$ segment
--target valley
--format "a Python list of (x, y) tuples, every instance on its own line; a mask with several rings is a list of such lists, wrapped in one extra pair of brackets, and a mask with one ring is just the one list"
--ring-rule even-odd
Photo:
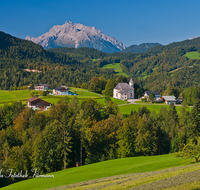
[(0, 10), (0, 78), (0, 189), (13, 190), (133, 190), (200, 190), (200, 38), (199, 11), (200, 1), (193, 0), (189, 2), (177, 1), (99, 1), (83, 1), (79, 0), (69, 1), (19, 1), (1, 1)]
[[(19, 182), (15, 179), (3, 179), (2, 187), (9, 189), (16, 188), (25, 189), (58, 188), (56, 187), (78, 189), (97, 188), (114, 189), (123, 187), (127, 188), (147, 188), (149, 183), (154, 187), (179, 188), (172, 182), (183, 175), (189, 179), (185, 181), (180, 180), (179, 187), (199, 187), (198, 178), (191, 179), (187, 176), (198, 174), (199, 170), (198, 163), (194, 166), (194, 158), (185, 160), (174, 156), (178, 152), (183, 153), (186, 147), (195, 145), (194, 139), (198, 142), (199, 126), (198, 122), (200, 90), (199, 83), (200, 70), (199, 66), (200, 62), (199, 58), (200, 42), (199, 38), (169, 44), (165, 46), (157, 44), (143, 53), (103, 52), (90, 47), (70, 48), (65, 47), (45, 49), (39, 45), (29, 41), (17, 38), (0, 31), (0, 89), (0, 150), (2, 171), (4, 175), (8, 166), (14, 168), (16, 172), (34, 167), (42, 174), (54, 174), (55, 178), (47, 179), (37, 178)], [(173, 96), (180, 97), (183, 101), (183, 106), (166, 105), (165, 103), (146, 103), (140, 101), (132, 104), (125, 100), (113, 98), (113, 90), (118, 83), (128, 84), (131, 77), (134, 85), (134, 98), (142, 97), (146, 91), (157, 91), (163, 96)], [(28, 88), (32, 89), (39, 83), (50, 85), (54, 90), (61, 85), (67, 86), (77, 96), (67, 95), (39, 95), (40, 100), (48, 102), (53, 106), (47, 111), (39, 111), (28, 108), (26, 103), (34, 90), (24, 90)], [(39, 187), (33, 187), (36, 180)], [(36, 70), (39, 72), (27, 72), (31, 70)], [(75, 168), (76, 164), (84, 166)], [(141, 49), (147, 46), (144, 44)]]

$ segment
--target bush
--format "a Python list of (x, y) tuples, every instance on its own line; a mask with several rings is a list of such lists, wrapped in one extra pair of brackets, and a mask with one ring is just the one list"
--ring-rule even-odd
[(144, 102), (147, 102), (147, 98), (145, 97), (140, 99), (142, 100), (140, 101)]
[(43, 91), (42, 94), (42, 96), (47, 96), (47, 92), (45, 91)]

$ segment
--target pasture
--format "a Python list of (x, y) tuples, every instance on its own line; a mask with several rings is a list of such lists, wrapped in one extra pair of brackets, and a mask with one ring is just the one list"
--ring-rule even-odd
[(12, 91), (4, 90), (0, 90), (0, 103), (6, 103), (16, 101), (25, 101), (29, 98), (31, 98), (30, 94), (31, 92), (31, 90), (16, 90)]
[[(166, 154), (168, 155), (152, 156), (145, 156), (124, 158), (101, 162), (93, 164), (85, 165), (80, 167), (76, 167), (49, 174), (50, 175), (54, 175), (54, 178), (38, 178), (30, 179), (10, 185), (1, 189), (7, 190), (16, 189), (24, 190), (29, 189), (35, 190), (40, 189), (55, 188), (53, 187), (63, 186), (63, 190), (64, 189), (70, 188), (66, 185), (72, 184), (71, 188), (78, 189), (86, 189), (94, 187), (102, 186), (111, 183), (113, 183), (117, 180), (122, 182), (124, 178), (125, 179), (123, 183), (129, 188), (134, 187), (158, 180), (184, 173), (184, 172), (193, 171), (200, 169), (200, 165), (191, 165), (187, 169), (183, 169), (175, 173), (176, 169), (172, 169), (168, 171), (162, 172), (163, 168), (164, 169), (183, 166), (191, 164), (191, 160), (186, 160), (176, 157), (172, 154)], [(151, 172), (154, 171), (158, 171), (150, 175), (142, 172)], [(113, 185), (114, 189), (122, 187), (119, 182), (118, 186), (114, 186)], [(74, 184), (74, 183), (82, 182), (81, 184)], [(104, 178), (99, 180), (94, 179)], [(91, 182), (90, 181), (89, 180), (96, 180)], [(114, 175), (115, 177), (109, 178)], [(121, 176), (116, 176), (117, 175), (123, 175)], [(83, 182), (85, 181), (89, 181), (89, 182)]]
[[(132, 104), (119, 106), (119, 111), (123, 114), (128, 114), (128, 116), (131, 112), (132, 111), (136, 111), (140, 108), (144, 106), (148, 108), (151, 112), (154, 111), (156, 112), (154, 113), (159, 113), (160, 110), (162, 106), (167, 106), (168, 109), (169, 107), (169, 105), (163, 104), (147, 104), (149, 103), (145, 104), (144, 103), (142, 104)], [(176, 106), (176, 109), (179, 114), (180, 112), (181, 106)]]
[(108, 64), (103, 66), (102, 68), (106, 68), (104, 69), (109, 68), (113, 68), (118, 75), (120, 75), (124, 76), (129, 77), (126, 73), (123, 72), (120, 66), (120, 63), (111, 63), (113, 64)]
[[(154, 111), (158, 113), (161, 107), (161, 106), (165, 106), (169, 107), (169, 105), (161, 104), (153, 104), (149, 103), (145, 104), (146, 103), (137, 102), (140, 104), (130, 104), (129, 102), (120, 100), (115, 98), (109, 98), (119, 106), (119, 110), (122, 114), (126, 114), (130, 115), (131, 111), (136, 111), (141, 107), (146, 106), (151, 112)], [(10, 91), (0, 90), (0, 106), (4, 106), (4, 103), (9, 103), (17, 101), (21, 101), (25, 106), (27, 100), (28, 99), (32, 96), (30, 96), (31, 90), (20, 90)], [(84, 99), (86, 99), (91, 98), (96, 100), (97, 102), (102, 104), (102, 106), (107, 106), (105, 98), (100, 94), (91, 92), (85, 89), (77, 88), (73, 88), (73, 87), (69, 89), (78, 94), (76, 97), (78, 98), (80, 102)], [(65, 96), (63, 95), (59, 96), (50, 95), (46, 96), (40, 96), (38, 97), (52, 104), (57, 104), (58, 100), (64, 98)], [(181, 106), (176, 106), (177, 111), (179, 114)], [(68, 97), (70, 101), (74, 96), (70, 95), (66, 97)]]
[(196, 51), (192, 52), (186, 52), (186, 54), (184, 56), (188, 57), (190, 59), (200, 59), (200, 53), (199, 53)]
[[(10, 102), (20, 101), (24, 104), (26, 103), (27, 99), (31, 98), (30, 94), (31, 92), (31, 90), (20, 90), (10, 91), (0, 90), (0, 106), (2, 106), (6, 103), (12, 103)], [(104, 97), (100, 94), (91, 92), (85, 89), (77, 88), (72, 88), (74, 87), (70, 88), (70, 91), (74, 91), (73, 92), (78, 94), (76, 97), (81, 101), (84, 99), (90, 99), (88, 98), (95, 99), (96, 99), (97, 102), (103, 104), (101, 105), (106, 106), (106, 104), (105, 97)], [(56, 104), (58, 101), (58, 100), (63, 98), (65, 97), (67, 97), (63, 95), (57, 96), (52, 95), (49, 95), (45, 96), (40, 96), (38, 97), (52, 104)], [(111, 99), (114, 103), (115, 101), (117, 105), (124, 104), (128, 104), (128, 102), (112, 98)], [(74, 96), (72, 95), (68, 95), (70, 96), (67, 96), (70, 101)]]

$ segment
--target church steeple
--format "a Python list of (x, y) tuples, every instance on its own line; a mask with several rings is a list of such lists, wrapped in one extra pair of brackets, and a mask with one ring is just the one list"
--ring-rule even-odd
[(134, 85), (132, 77), (129, 82), (129, 87), (130, 85), (133, 89)]

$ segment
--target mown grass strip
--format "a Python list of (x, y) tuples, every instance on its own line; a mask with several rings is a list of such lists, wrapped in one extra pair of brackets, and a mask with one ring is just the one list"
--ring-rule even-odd
[(179, 167), (172, 168), (158, 171), (141, 173), (136, 173), (116, 176), (98, 179), (96, 180), (87, 181), (75, 184), (64, 186), (53, 188), (50, 190), (63, 189), (77, 190), (94, 189), (105, 189), (103, 190), (112, 189), (130, 189), (130, 188), (142, 190), (159, 189), (167, 188), (184, 184), (193, 182), (198, 181), (200, 180), (200, 164), (195, 164), (195, 165)]
[(46, 189), (61, 186), (72, 184), (84, 181), (93, 180), (98, 179), (103, 177), (107, 177), (125, 174), (136, 173), (152, 171), (164, 169), (172, 167), (181, 166), (186, 165), (192, 162), (189, 160), (185, 160), (176, 157), (172, 154), (166, 154), (168, 155), (152, 156), (144, 156), (128, 158), (118, 159), (91, 164), (79, 167), (68, 169), (53, 173), (54, 178), (36, 178), (19, 182), (3, 188), (1, 189), (18, 189), (22, 190), (33, 189), (31, 190), (40, 189)]
[(184, 184), (176, 186), (176, 187), (167, 188), (164, 190), (200, 190), (200, 181), (194, 181), (196, 182)]

